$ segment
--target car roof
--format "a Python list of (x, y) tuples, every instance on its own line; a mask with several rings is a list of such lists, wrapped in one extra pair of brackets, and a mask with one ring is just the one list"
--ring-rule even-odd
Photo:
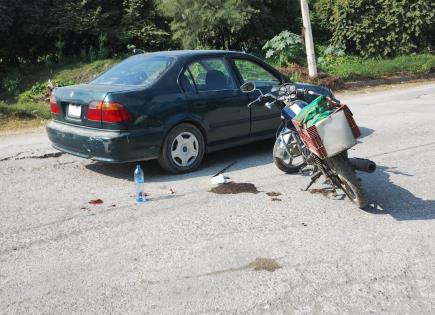
[(168, 51), (149, 52), (137, 55), (135, 56), (169, 56), (178, 57), (184, 56), (182, 57), (189, 56), (212, 55), (233, 54), (247, 54), (244, 52), (239, 51), (217, 50), (170, 50)]

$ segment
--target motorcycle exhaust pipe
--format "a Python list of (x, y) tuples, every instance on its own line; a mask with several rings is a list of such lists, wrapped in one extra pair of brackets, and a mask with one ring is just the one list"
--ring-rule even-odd
[(372, 161), (367, 159), (357, 158), (349, 158), (349, 161), (352, 166), (355, 170), (364, 172), (369, 173), (373, 173), (376, 169), (376, 163)]

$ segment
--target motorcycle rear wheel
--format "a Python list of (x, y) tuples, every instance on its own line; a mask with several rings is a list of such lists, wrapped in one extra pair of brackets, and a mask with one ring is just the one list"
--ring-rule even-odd
[(346, 156), (341, 154), (330, 159), (333, 169), (336, 173), (335, 180), (337, 186), (342, 190), (343, 190), (347, 197), (361, 209), (363, 209), (368, 206), (368, 201), (367, 196), (363, 188), (361, 183), (357, 177), (354, 170)]

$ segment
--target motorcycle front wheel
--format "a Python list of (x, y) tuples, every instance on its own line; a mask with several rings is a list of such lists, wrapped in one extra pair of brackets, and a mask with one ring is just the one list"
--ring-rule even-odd
[(361, 209), (364, 209), (368, 204), (368, 200), (365, 192), (363, 188), (361, 183), (356, 175), (354, 170), (346, 156), (341, 154), (330, 159), (331, 165), (336, 174), (335, 179), (336, 185), (342, 190), (343, 190), (347, 197)]
[(295, 139), (293, 134), (290, 135), (289, 143), (286, 151), (283, 147), (284, 145), (280, 136), (276, 139), (273, 151), (273, 160), (276, 167), (285, 173), (289, 174), (293, 173), (297, 173), (305, 164), (305, 160), (302, 154), (299, 150)]

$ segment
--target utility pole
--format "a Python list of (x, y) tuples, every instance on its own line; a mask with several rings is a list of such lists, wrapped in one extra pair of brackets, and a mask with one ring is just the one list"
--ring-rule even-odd
[(311, 24), (308, 5), (307, 0), (300, 0), (304, 31), (306, 50), (308, 66), (309, 74), (310, 77), (315, 78), (317, 77), (317, 69), (315, 55), (314, 44), (312, 34)]

